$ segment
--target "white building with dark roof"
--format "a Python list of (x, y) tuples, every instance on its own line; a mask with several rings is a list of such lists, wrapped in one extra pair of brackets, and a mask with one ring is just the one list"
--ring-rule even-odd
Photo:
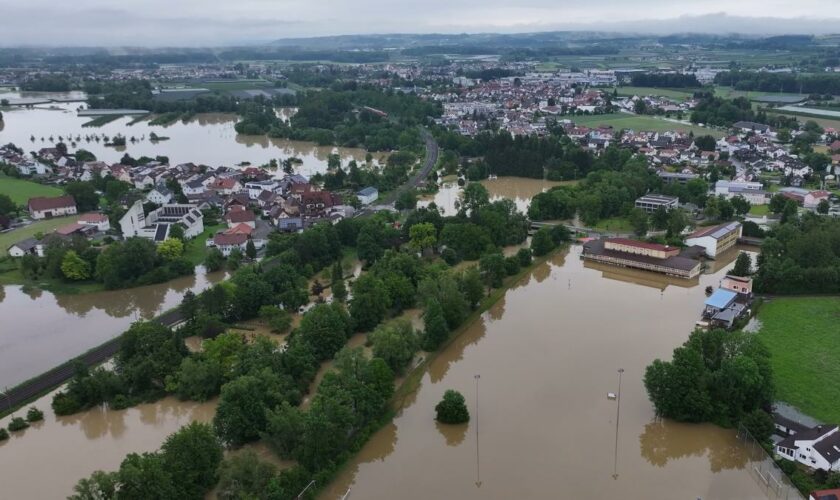
[(150, 239), (157, 243), (164, 241), (168, 236), (172, 225), (179, 224), (184, 228), (184, 237), (193, 238), (204, 232), (203, 215), (196, 205), (186, 204), (167, 204), (147, 214), (144, 213), (142, 202), (138, 199), (120, 220), (120, 227), (124, 237), (140, 237)]

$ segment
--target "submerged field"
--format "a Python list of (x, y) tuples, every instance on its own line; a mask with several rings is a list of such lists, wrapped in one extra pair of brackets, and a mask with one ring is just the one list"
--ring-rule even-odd
[(788, 298), (775, 298), (762, 305), (758, 317), (762, 324), (759, 335), (770, 351), (777, 392), (777, 399), (791, 404), (810, 416), (827, 423), (840, 422), (840, 386), (837, 382), (840, 378), (840, 330), (837, 326), (840, 319), (840, 297), (792, 297)]

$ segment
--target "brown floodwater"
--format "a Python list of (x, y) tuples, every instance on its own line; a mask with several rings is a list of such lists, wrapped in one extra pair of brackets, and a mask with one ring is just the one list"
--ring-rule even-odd
[(121, 290), (76, 294), (59, 295), (38, 289), (18, 286), (0, 286), (0, 380), (0, 388), (11, 387), (60, 364), (122, 333), (134, 320), (151, 318), (179, 304), (186, 290), (198, 292), (225, 278), (226, 272), (205, 273), (203, 266), (197, 266), (195, 276), (182, 277), (166, 283)]
[[(237, 118), (236, 114), (218, 113), (199, 114), (185, 123), (179, 120), (164, 126), (152, 126), (147, 119), (133, 123), (136, 117), (128, 116), (119, 118), (100, 127), (81, 127), (93, 117), (78, 117), (77, 110), (84, 102), (42, 104), (28, 108), (17, 107), (4, 111), (4, 126), (0, 131), (0, 144), (13, 143), (27, 151), (50, 147), (61, 135), (70, 150), (85, 149), (96, 155), (98, 159), (110, 163), (117, 163), (126, 152), (136, 158), (142, 156), (154, 157), (158, 155), (168, 156), (171, 164), (190, 162), (212, 166), (234, 166), (242, 162), (249, 162), (254, 166), (268, 163), (272, 158), (281, 160), (294, 156), (300, 158), (304, 163), (295, 166), (296, 172), (309, 176), (315, 173), (326, 172), (329, 154), (339, 154), (345, 164), (354, 159), (364, 163), (366, 151), (360, 148), (343, 148), (328, 146), (318, 146), (311, 142), (271, 139), (265, 136), (245, 136), (237, 134), (234, 128)], [(138, 140), (119, 148), (104, 146), (105, 141), (85, 141), (85, 135), (95, 135), (112, 137), (117, 134)], [(152, 132), (170, 139), (154, 143), (148, 138)], [(287, 109), (279, 109), (278, 114), (286, 120), (293, 112)], [(81, 137), (74, 147), (67, 138)], [(18, 97), (19, 92), (0, 95)], [(375, 154), (375, 164), (383, 155)], [(283, 175), (282, 169), (277, 169), (277, 175)]]
[[(96, 470), (115, 470), (128, 453), (152, 452), (158, 449), (167, 436), (192, 421), (210, 422), (215, 412), (216, 400), (203, 403), (183, 402), (171, 397), (125, 410), (110, 410), (98, 408), (72, 416), (56, 417), (48, 407), (52, 396), (48, 395), (34, 403), (45, 413), (45, 420), (21, 432), (12, 433), (9, 440), (0, 443), (0, 467), (3, 491), (2, 497), (10, 499), (55, 499), (68, 497), (78, 480), (89, 475)], [(5, 427), (11, 417), (5, 417), (0, 424)], [(25, 411), (18, 411), (17, 416), (25, 415)]]
[[(513, 201), (520, 212), (526, 213), (531, 199), (537, 194), (564, 183), (537, 179), (514, 177), (500, 177), (480, 181), (488, 190), (491, 200), (494, 201), (506, 198)], [(464, 188), (458, 186), (457, 181), (444, 181), (438, 192), (419, 201), (417, 205), (424, 207), (433, 202), (442, 210), (442, 214), (447, 216), (456, 215)]]
[[(535, 498), (734, 499), (765, 498), (747, 467), (753, 457), (731, 431), (708, 425), (689, 425), (656, 419), (642, 382), (643, 370), (655, 357), (669, 358), (673, 349), (687, 338), (705, 300), (704, 287), (717, 284), (724, 271), (706, 275), (689, 284), (652, 274), (589, 265), (579, 259), (579, 246), (535, 269), (433, 361), (416, 392), (405, 399), (399, 416), (370, 440), (321, 497), (328, 499), (338, 498), (351, 488), (351, 498), (377, 499), (478, 498)], [(459, 426), (440, 425), (434, 421), (434, 407), (448, 388), (464, 393), (472, 416), (471, 423)], [(618, 392), (618, 368), (623, 368), (619, 427), (616, 440), (616, 401), (607, 399), (607, 392)]]

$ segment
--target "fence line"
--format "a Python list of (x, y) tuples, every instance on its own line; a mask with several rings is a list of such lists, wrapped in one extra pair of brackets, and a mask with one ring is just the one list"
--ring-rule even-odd
[(738, 439), (744, 442), (753, 458), (760, 457), (750, 463), (750, 474), (762, 487), (768, 499), (773, 500), (805, 500), (786, 474), (778, 466), (773, 458), (766, 450), (751, 434), (744, 426), (740, 425), (737, 434)]

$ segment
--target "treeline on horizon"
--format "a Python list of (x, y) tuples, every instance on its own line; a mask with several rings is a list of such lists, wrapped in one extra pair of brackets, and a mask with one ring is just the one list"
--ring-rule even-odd
[[(747, 71), (728, 71), (717, 74), (714, 81), (716, 84), (730, 86), (737, 90), (769, 92), (778, 92), (812, 94), (825, 94), (836, 95), (840, 94), (840, 74), (834, 73), (814, 74), (806, 75), (791, 73), (778, 73)], [(840, 59), (836, 58), (836, 63), (840, 64)]]

